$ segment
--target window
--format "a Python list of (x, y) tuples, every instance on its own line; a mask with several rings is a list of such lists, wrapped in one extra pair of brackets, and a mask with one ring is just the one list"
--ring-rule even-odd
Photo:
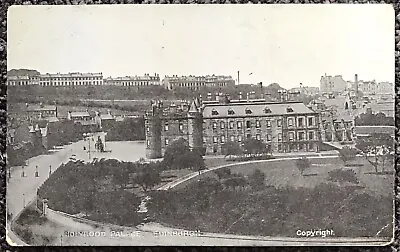
[(207, 141), (205, 136), (203, 139), (203, 143), (206, 143)]
[(251, 121), (246, 121), (246, 128), (249, 129), (251, 128)]
[(223, 129), (225, 128), (225, 122), (220, 122), (220, 126), (222, 130)]
[(221, 143), (225, 143), (225, 136), (223, 134), (221, 137)]
[(217, 122), (213, 122), (213, 127), (212, 125), (213, 129), (215, 129), (217, 128)]
[(147, 126), (146, 129), (148, 133), (150, 132), (150, 128), (151, 127)]
[(287, 108), (287, 113), (293, 112), (293, 109), (290, 107)]
[(278, 133), (278, 141), (282, 141), (282, 133)]
[(236, 113), (231, 109), (228, 110), (228, 115), (233, 115)]
[(271, 126), (271, 121), (269, 120), (266, 121), (266, 125), (269, 129)]
[(260, 128), (261, 124), (260, 126), (260, 121), (258, 120), (256, 120), (256, 128)]
[(233, 142), (235, 141), (235, 136), (231, 135), (233, 136), (230, 136), (230, 141)]
[(167, 131), (169, 130), (169, 126), (167, 122), (166, 122), (164, 126), (164, 130)]
[(271, 141), (272, 140), (272, 136), (269, 134), (267, 134), (267, 141)]
[(294, 133), (293, 132), (289, 132), (288, 137), (289, 135), (289, 141), (294, 141)]
[(308, 134), (309, 140), (314, 140), (314, 132), (309, 132), (309, 136)]
[(304, 119), (302, 118), (298, 118), (298, 127), (304, 127)]
[(183, 130), (183, 123), (181, 122), (179, 122), (179, 130), (182, 134)]
[(148, 148), (150, 145), (150, 141), (148, 140), (146, 142)]
[(218, 115), (219, 114), (217, 110), (213, 109), (212, 111), (212, 115)]
[(245, 111), (246, 114), (252, 114), (252, 111), (250, 109), (246, 108)]
[(218, 137), (214, 136), (213, 139), (213, 143), (218, 143)]
[(299, 141), (301, 141), (305, 140), (305, 133), (303, 132), (299, 132), (298, 135)]
[(237, 140), (238, 138), (238, 142), (242, 142), (242, 136), (240, 135), (239, 134)]
[(229, 128), (232, 129), (234, 128), (234, 121), (230, 121), (229, 124)]
[(167, 138), (165, 138), (165, 144), (167, 147), (169, 143), (169, 139)]
[(279, 119), (277, 121), (277, 126), (280, 127), (282, 126), (282, 121), (283, 120)]
[(313, 117), (309, 117), (311, 118), (308, 118), (308, 126), (313, 126)]
[(267, 114), (271, 113), (272, 112), (270, 108), (266, 107), (265, 109), (264, 107), (264, 113)]
[(259, 134), (257, 134), (256, 137), (257, 140), (261, 140), (261, 135)]
[(240, 129), (242, 128), (242, 122), (240, 121), (238, 122), (237, 123), (237, 128)]
[(288, 121), (288, 126), (293, 126), (293, 118), (289, 118)]

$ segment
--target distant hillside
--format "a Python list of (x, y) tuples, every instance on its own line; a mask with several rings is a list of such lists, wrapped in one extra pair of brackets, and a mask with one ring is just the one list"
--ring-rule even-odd
[(28, 75), (31, 76), (36, 75), (40, 75), (40, 72), (36, 71), (38, 70), (24, 69), (13, 69), (7, 72), (7, 76), (24, 76)]

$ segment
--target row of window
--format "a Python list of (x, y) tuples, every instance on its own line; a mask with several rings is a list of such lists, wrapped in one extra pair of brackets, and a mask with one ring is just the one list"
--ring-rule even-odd
[(68, 81), (85, 80), (100, 80), (104, 79), (101, 77), (41, 77), (42, 80), (49, 80), (49, 79), (53, 81)]
[[(304, 121), (304, 118), (298, 118), (298, 122), (297, 127), (306, 127), (306, 125)], [(288, 123), (286, 124), (290, 127), (296, 126), (294, 124), (294, 118), (288, 118)], [(252, 122), (250, 121), (245, 121), (245, 125), (247, 129), (252, 128)], [(312, 117), (308, 118), (308, 126), (314, 126), (314, 121)], [(255, 125), (256, 129), (261, 127), (261, 123), (260, 119), (255, 121)], [(229, 122), (229, 126), (230, 130), (235, 128), (235, 124), (234, 120)], [(237, 128), (240, 129), (244, 126), (242, 121), (238, 121), (236, 124)], [(271, 120), (267, 119), (265, 124), (267, 128), (271, 127)], [(218, 128), (218, 124), (217, 122), (213, 122), (212, 126), (213, 130)], [(282, 125), (282, 120), (278, 118), (277, 123), (277, 127), (281, 127)], [(225, 122), (220, 122), (220, 129), (225, 129)]]
[[(308, 139), (306, 139), (306, 133), (304, 132), (298, 132), (298, 141), (315, 140), (314, 137), (314, 133), (315, 132), (312, 131), (308, 132)], [(213, 143), (215, 144), (220, 143), (224, 144), (226, 140), (224, 135), (219, 136), (221, 137), (215, 136), (213, 136)], [(238, 142), (242, 142), (244, 136), (240, 135), (236, 137), (232, 135), (228, 139), (233, 142), (237, 141)], [(294, 132), (290, 132), (289, 131), (288, 136), (289, 141), (295, 141), (295, 134)], [(272, 141), (273, 139), (272, 135), (267, 133), (266, 137), (266, 141)], [(278, 142), (282, 142), (282, 133), (277, 134), (277, 140)], [(256, 134), (256, 138), (257, 140), (261, 140), (261, 134)], [(251, 135), (248, 135), (248, 138), (251, 138)], [(204, 142), (206, 141), (204, 138)]]
[(99, 85), (103, 83), (100, 81), (93, 81), (86, 82), (76, 81), (66, 82), (62, 81), (60, 82), (56, 82), (42, 81), (41, 80), (40, 85), (45, 86), (61, 86), (78, 85)]

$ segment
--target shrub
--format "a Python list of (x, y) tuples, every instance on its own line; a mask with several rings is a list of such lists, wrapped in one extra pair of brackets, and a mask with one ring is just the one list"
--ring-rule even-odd
[(355, 184), (358, 184), (359, 182), (357, 177), (354, 171), (350, 169), (344, 170), (340, 169), (336, 169), (331, 171), (328, 173), (328, 181), (337, 182), (341, 183), (342, 182), (347, 182)]
[(304, 171), (310, 167), (311, 165), (311, 163), (308, 158), (304, 157), (300, 158), (302, 159), (297, 159), (295, 165), (296, 163), (296, 166), (299, 170), (300, 172), (302, 176), (304, 172)]

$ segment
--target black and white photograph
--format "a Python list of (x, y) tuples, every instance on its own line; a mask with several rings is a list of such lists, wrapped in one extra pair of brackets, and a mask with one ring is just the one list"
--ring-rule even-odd
[(73, 5), (11, 6), (7, 11), (7, 150), (6, 240), (12, 246), (372, 246), (391, 244), (394, 235), (395, 121), (395, 11), (389, 4), (347, 5), (258, 5), (254, 4), (206, 5)]

